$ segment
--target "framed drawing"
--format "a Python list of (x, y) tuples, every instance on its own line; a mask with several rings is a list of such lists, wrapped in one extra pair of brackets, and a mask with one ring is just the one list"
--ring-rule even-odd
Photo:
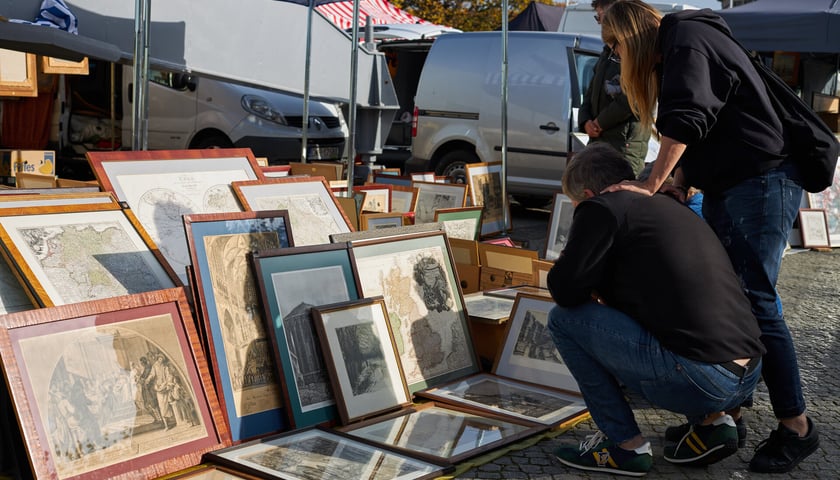
[(549, 311), (556, 305), (552, 298), (521, 293), (517, 295), (508, 324), (503, 347), (496, 360), (492, 373), (501, 376), (518, 380), (579, 393), (579, 387), (561, 357), (549, 333), (547, 324)]
[(408, 455), (437, 463), (458, 463), (493, 449), (512, 443), (525, 437), (545, 430), (546, 426), (507, 417), (502, 417), (454, 406), (430, 402), (417, 405), (391, 414), (386, 414), (339, 429), (352, 437), (396, 450)]
[(465, 207), (467, 188), (467, 184), (444, 184), (432, 182), (420, 182), (416, 181), (411, 185), (418, 189), (415, 211), (415, 223), (426, 223), (434, 221), (434, 214), (436, 209)]
[(391, 198), (391, 211), (405, 213), (414, 211), (416, 205), (417, 195), (417, 189), (413, 187), (409, 186), (392, 185)]
[(236, 195), (246, 210), (254, 211), (267, 210), (287, 210), (297, 246), (313, 245), (329, 243), (329, 234), (354, 231), (350, 221), (339, 205), (324, 179), (320, 177), (289, 177), (258, 181), (233, 182), (232, 186)]
[(515, 418), (552, 427), (557, 426), (570, 419), (586, 412), (587, 408), (582, 397), (536, 385), (494, 375), (483, 373), (434, 388), (418, 392), (417, 395), (436, 401), (474, 409), (496, 415)]
[(532, 263), (533, 279), (532, 284), (541, 288), (548, 288), (548, 273), (553, 266), (555, 262), (537, 259), (532, 259)]
[(110, 192), (72, 193), (65, 194), (56, 192), (57, 193), (43, 194), (26, 194), (10, 196), (0, 195), (0, 213), (2, 209), (11, 208), (19, 208), (70, 205), (91, 204), (108, 204), (119, 209), (119, 205)]
[(434, 214), (434, 221), (443, 223), (445, 231), (450, 238), (455, 238), (465, 240), (478, 240), (482, 229), (482, 223), (483, 207), (479, 206), (464, 207), (437, 209)]
[(291, 479), (300, 480), (335, 478), (370, 480), (383, 479), (406, 480), (427, 480), (438, 477), (448, 469), (444, 466), (424, 461), (390, 450), (378, 448), (339, 433), (319, 428), (309, 428), (256, 440), (237, 446), (207, 453), (206, 460), (267, 479), (287, 480)]
[(455, 275), (454, 264), (443, 232), (434, 232), (353, 243), (351, 249), (354, 265), (359, 277), (362, 295), (368, 297), (383, 295), (408, 386), (412, 393), (459, 377), (479, 372), (478, 360), (474, 350), (461, 294)]
[(13, 263), (17, 272), (41, 306), (53, 306), (169, 288), (180, 285), (177, 276), (166, 263), (131, 212), (110, 204), (90, 204), (13, 209), (5, 209), (0, 216), (0, 241)]
[[(501, 162), (466, 163), (466, 173), (472, 205), (483, 206), (481, 235), (490, 235), (512, 229), (509, 205), (503, 202), (501, 183)], [(504, 206), (508, 206), (507, 215), (504, 210)]]
[(124, 477), (151, 478), (177, 471), (185, 466), (198, 464), (203, 453), (228, 446), (230, 442), (227, 427), (218, 405), (183, 288), (176, 288), (96, 301), (9, 314), (0, 320), (0, 352), (4, 361), (4, 370), (35, 478), (86, 479)]
[(830, 242), (827, 218), (825, 210), (817, 209), (799, 209), (799, 221), (802, 239), (802, 246), (806, 248), (811, 248), (830, 247)]
[(38, 89), (36, 55), (13, 50), (4, 49), (0, 49), (0, 97), (6, 96), (17, 97), (38, 97)]
[(265, 179), (250, 149), (207, 149), (198, 150), (87, 152), (86, 156), (100, 184), (105, 191), (113, 192), (118, 201), (126, 202), (181, 280), (186, 285), (185, 267), (189, 262), (189, 254), (182, 219), (184, 214), (234, 212), (242, 210), (230, 187), (232, 181)]
[(43, 73), (52, 74), (88, 75), (89, 71), (89, 61), (87, 56), (80, 61), (71, 61), (53, 57), (43, 56), (41, 59), (41, 69)]
[(312, 308), (315, 325), (325, 355), (342, 425), (406, 406), (412, 402), (402, 374), (398, 354), (393, 340), (384, 300), (380, 297)]
[(285, 414), (282, 410), (282, 397), (269, 335), (249, 255), (254, 252), (293, 246), (287, 211), (262, 211), (185, 215), (183, 219), (195, 277), (196, 307), (200, 312), (214, 376), (217, 396), (228, 421), (233, 442), (279, 431), (285, 426)]
[(574, 206), (571, 200), (567, 196), (560, 193), (555, 193), (553, 201), (546, 240), (546, 249), (544, 257), (547, 260), (556, 260), (560, 255), (566, 243), (573, 218)]
[(394, 212), (392, 213), (361, 213), (360, 220), (360, 230), (377, 230), (394, 228), (403, 226), (403, 213), (399, 212)]
[(294, 429), (336, 420), (337, 416), (335, 401), (321, 347), (312, 319), (311, 311), (313, 307), (359, 299), (359, 287), (351, 262), (350, 253), (346, 244), (327, 244), (323, 245), (261, 251), (253, 255), (258, 286), (261, 294), (275, 358), (280, 374), (280, 381), (287, 418)]
[(365, 202), (362, 206), (361, 211), (383, 213), (391, 212), (392, 196), (392, 185), (386, 184), (369, 184), (355, 187), (353, 191), (366, 192)]
[(807, 193), (808, 203), (808, 207), (812, 209), (822, 209), (826, 211), (830, 242), (832, 247), (840, 247), (840, 164), (839, 162), (835, 170), (833, 182), (831, 186), (819, 193)]

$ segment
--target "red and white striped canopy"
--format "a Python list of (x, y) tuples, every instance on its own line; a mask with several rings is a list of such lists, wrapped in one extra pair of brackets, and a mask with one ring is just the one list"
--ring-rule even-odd
[[(372, 24), (428, 24), (432, 23), (418, 17), (414, 16), (392, 5), (386, 0), (361, 0), (359, 6), (359, 28), (365, 26), (367, 17), (370, 16)], [(336, 24), (340, 29), (348, 29), (352, 27), (353, 11), (354, 6), (353, 1), (343, 1), (323, 4), (316, 6), (317, 10)]]

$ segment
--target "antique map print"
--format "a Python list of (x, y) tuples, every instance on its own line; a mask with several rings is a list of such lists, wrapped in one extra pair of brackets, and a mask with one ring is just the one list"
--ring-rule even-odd
[(300, 194), (258, 197), (251, 206), (253, 210), (287, 210), (296, 246), (314, 245), (330, 243), (329, 234), (348, 232), (347, 224), (339, 225), (319, 192), (309, 194)]

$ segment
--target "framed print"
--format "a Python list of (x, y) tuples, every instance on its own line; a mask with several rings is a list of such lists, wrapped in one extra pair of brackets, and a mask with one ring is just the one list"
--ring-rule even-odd
[(830, 241), (831, 247), (840, 247), (840, 162), (834, 171), (834, 178), (831, 186), (819, 193), (807, 193), (808, 207), (812, 209), (822, 209), (826, 211)]
[(827, 218), (825, 210), (813, 209), (799, 209), (799, 220), (802, 239), (802, 246), (806, 248), (811, 248), (830, 247), (830, 242)]
[(456, 405), (506, 417), (511, 417), (552, 427), (557, 426), (570, 419), (586, 412), (587, 408), (582, 397), (503, 377), (483, 373), (431, 389), (419, 391), (416, 395), (436, 401)]
[(547, 324), (549, 311), (555, 306), (553, 298), (520, 293), (517, 297), (508, 323), (503, 347), (496, 360), (492, 373), (505, 377), (573, 392), (579, 392), (579, 387), (561, 357), (549, 333)]
[[(503, 202), (501, 183), (501, 162), (466, 163), (466, 174), (472, 205), (483, 206), (481, 235), (490, 235), (511, 229), (511, 218), (508, 205)], [(507, 212), (503, 209), (508, 206)]]
[(253, 255), (257, 279), (269, 328), (276, 363), (279, 368), (281, 386), (287, 418), (294, 429), (336, 420), (338, 415), (326, 365), (311, 313), (313, 307), (359, 299), (359, 287), (351, 262), (350, 253), (346, 244), (326, 244), (322, 245), (261, 251)]
[(487, 290), (484, 293), (489, 296), (496, 296), (514, 299), (520, 293), (544, 297), (550, 299), (552, 298), (550, 292), (546, 288), (528, 285), (521, 285), (523, 286), (505, 287)]
[(227, 428), (218, 406), (183, 287), (121, 297), (9, 314), (0, 319), (0, 350), (4, 363), (4, 371), (35, 478), (90, 479), (123, 477), (152, 478), (198, 464), (203, 453), (228, 446), (230, 441)]
[(375, 447), (342, 434), (320, 428), (310, 428), (252, 441), (238, 446), (207, 453), (206, 460), (267, 479), (288, 480), (307, 480), (333, 478), (368, 480), (386, 479), (403, 480), (427, 480), (438, 477), (448, 469), (443, 466), (414, 458), (394, 451)]
[(87, 56), (80, 61), (71, 61), (53, 57), (43, 56), (41, 59), (41, 69), (44, 73), (53, 74), (89, 75), (89, 61)]
[(10, 196), (0, 195), (0, 213), (3, 209), (10, 208), (19, 208), (70, 205), (91, 204), (110, 204), (111, 206), (119, 208), (119, 205), (110, 192), (93, 192), (89, 193), (74, 193), (26, 194)]
[(434, 221), (434, 214), (437, 209), (450, 208), (456, 208), (465, 206), (467, 189), (467, 184), (445, 184), (430, 182), (420, 182), (416, 181), (411, 185), (418, 189), (416, 206), (415, 207), (415, 223), (426, 223)]
[(111, 204), (89, 204), (0, 210), (0, 242), (12, 261), (17, 271), (41, 306), (53, 306), (169, 288), (180, 285), (177, 276), (166, 263), (131, 213)]
[(532, 268), (534, 277), (532, 284), (541, 288), (548, 288), (548, 273), (553, 266), (555, 262), (537, 259), (532, 259)]
[(537, 259), (538, 255), (536, 251), (527, 249), (489, 243), (483, 242), (479, 242), (477, 246), (478, 250), (480, 266), (506, 271), (524, 273), (530, 275), (532, 274), (532, 260)]
[(383, 415), (339, 429), (352, 437), (397, 450), (405, 454), (433, 462), (457, 463), (479, 455), (489, 450), (500, 447), (545, 430), (546, 426), (507, 417), (502, 417), (454, 406), (431, 402), (413, 406), (395, 413)]
[(404, 213), (413, 212), (416, 206), (417, 194), (417, 189), (413, 187), (409, 186), (392, 185), (391, 198), (391, 211)]
[(399, 359), (393, 340), (384, 300), (380, 297), (313, 308), (314, 321), (326, 359), (342, 425), (405, 406), (412, 401), (402, 374)]
[(399, 212), (393, 213), (362, 213), (360, 217), (360, 230), (377, 230), (395, 228), (403, 226), (403, 213)]
[(477, 372), (479, 368), (452, 260), (444, 233), (438, 232), (352, 243), (351, 250), (363, 297), (383, 295), (385, 301), (406, 381), (411, 392)]
[(257, 181), (233, 182), (232, 186), (235, 193), (246, 210), (254, 211), (267, 210), (287, 210), (297, 246), (315, 245), (329, 243), (329, 235), (333, 233), (341, 233), (353, 231), (350, 221), (339, 205), (324, 179), (320, 177), (289, 177)]
[(365, 201), (361, 209), (362, 212), (369, 212), (386, 213), (391, 212), (392, 185), (384, 184), (369, 184), (355, 187), (354, 191), (366, 192)]
[(0, 97), (6, 96), (17, 97), (38, 97), (37, 67), (35, 54), (5, 49), (0, 49)]
[(434, 214), (434, 221), (443, 223), (445, 231), (450, 238), (455, 238), (465, 240), (478, 240), (480, 236), (482, 228), (482, 223), (483, 207), (479, 206), (471, 206), (469, 207), (461, 207), (455, 208), (437, 209)]
[(233, 442), (279, 431), (285, 427), (285, 414), (282, 410), (282, 395), (263, 309), (260, 303), (259, 293), (249, 255), (254, 252), (294, 246), (287, 211), (263, 211), (184, 215), (184, 223), (195, 277), (196, 305), (202, 320), (219, 400), (230, 426)]
[(189, 254), (182, 219), (184, 214), (234, 212), (242, 210), (230, 187), (232, 181), (265, 179), (250, 149), (206, 149), (196, 150), (87, 152), (86, 156), (100, 184), (105, 191), (113, 192), (117, 200), (128, 204), (172, 268), (178, 275), (182, 283), (186, 284), (185, 266), (189, 263)]
[(514, 299), (505, 297), (484, 295), (484, 292), (478, 292), (464, 296), (465, 307), (471, 319), (483, 321), (489, 323), (496, 323), (501, 324), (509, 318), (514, 304)]
[(466, 240), (450, 237), (448, 240), (453, 258), (455, 263), (469, 265), (480, 265), (478, 251), (478, 242), (471, 240)]
[(434, 183), (436, 179), (436, 176), (434, 172), (414, 172), (409, 175), (412, 181), (429, 182)]
[(573, 218), (574, 206), (571, 200), (567, 196), (560, 193), (555, 193), (548, 228), (546, 244), (546, 249), (544, 257), (547, 260), (556, 260), (560, 255), (566, 243)]

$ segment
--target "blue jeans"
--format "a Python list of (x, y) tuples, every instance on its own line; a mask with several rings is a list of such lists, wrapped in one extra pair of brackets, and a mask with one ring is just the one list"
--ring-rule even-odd
[(703, 216), (716, 233), (730, 257), (732, 263), (750, 301), (762, 333), (761, 340), (768, 351), (763, 358), (764, 366), (763, 376), (768, 389), (775, 416), (780, 419), (798, 416), (806, 411), (796, 354), (791, 335), (783, 315), (781, 301), (775, 288), (781, 264), (782, 255), (801, 201), (802, 189), (794, 180), (796, 173), (794, 165), (786, 163), (765, 174), (748, 179), (719, 194), (704, 194)]
[(708, 414), (737, 407), (750, 396), (760, 376), (760, 365), (742, 378), (719, 365), (690, 360), (663, 348), (658, 341), (636, 321), (616, 309), (594, 302), (570, 308), (555, 306), (549, 313), (548, 326), (554, 341), (564, 361), (577, 381), (593, 419), (598, 426), (612, 441), (620, 443), (639, 435), (640, 431), (620, 384), (642, 395), (654, 405), (686, 416), (689, 422), (697, 423)]

